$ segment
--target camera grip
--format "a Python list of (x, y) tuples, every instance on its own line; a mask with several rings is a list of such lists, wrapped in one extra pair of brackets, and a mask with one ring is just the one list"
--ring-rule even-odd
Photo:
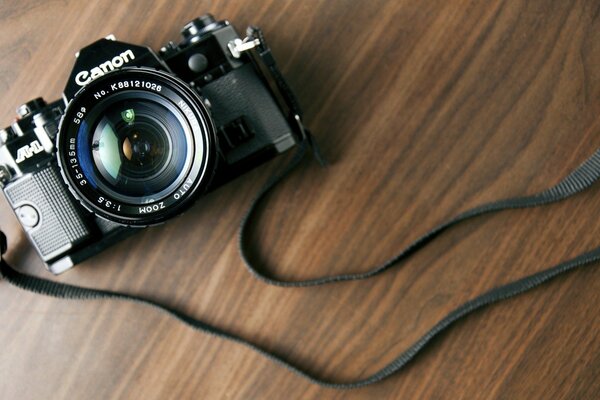
[(45, 262), (53, 260), (63, 255), (75, 246), (89, 238), (91, 233), (74, 201), (61, 180), (56, 166), (51, 164), (36, 172), (28, 175), (6, 186), (4, 190), (7, 198), (25, 231)]

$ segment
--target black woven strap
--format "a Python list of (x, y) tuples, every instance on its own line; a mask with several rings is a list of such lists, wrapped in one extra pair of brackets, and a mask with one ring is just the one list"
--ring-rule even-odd
[[(458, 320), (482, 308), (532, 289), (568, 271), (600, 261), (600, 247), (553, 267), (488, 291), (454, 309), (393, 361), (377, 372), (365, 378), (347, 382), (338, 382), (314, 376), (291, 363), (282, 356), (263, 349), (248, 340), (227, 332), (182, 313), (175, 309), (144, 298), (117, 292), (80, 287), (51, 281), (21, 273), (10, 267), (4, 260), (0, 260), (0, 273), (11, 284), (25, 290), (59, 298), (78, 299), (108, 299), (127, 300), (151, 306), (165, 312), (197, 330), (244, 345), (316, 384), (339, 389), (351, 389), (375, 383), (391, 375), (401, 369), (410, 361), (435, 337), (447, 329)], [(447, 228), (467, 219), (487, 213), (514, 208), (532, 207), (559, 201), (571, 196), (591, 186), (600, 176), (600, 150), (557, 185), (536, 195), (511, 199), (485, 204), (465, 212), (433, 229), (400, 252), (397, 256), (365, 273), (339, 275), (304, 281), (284, 282), (263, 274), (247, 260), (245, 236), (249, 223), (259, 202), (264, 199), (267, 193), (299, 164), (305, 153), (308, 146), (306, 141), (300, 145), (297, 153), (288, 166), (281, 174), (270, 180), (254, 201), (242, 223), (240, 231), (240, 247), (246, 264), (253, 273), (267, 283), (283, 286), (307, 286), (349, 280), (364, 279), (383, 272), (429, 242)], [(0, 234), (0, 246), (3, 253), (6, 249), (6, 236)]]
[(278, 278), (265, 271), (251, 261), (249, 239), (249, 231), (252, 219), (256, 212), (258, 204), (264, 200), (270, 191), (294, 169), (301, 161), (308, 149), (312, 147), (315, 157), (320, 157), (311, 135), (307, 133), (308, 140), (301, 144), (290, 164), (278, 175), (271, 178), (255, 198), (243, 219), (239, 231), (238, 242), (242, 258), (249, 271), (259, 279), (271, 285), (287, 287), (298, 287), (319, 285), (336, 282), (365, 279), (381, 273), (405, 259), (430, 242), (436, 237), (449, 228), (463, 221), (485, 214), (511, 209), (535, 207), (561, 201), (590, 187), (594, 182), (600, 178), (600, 149), (565, 178), (556, 185), (539, 193), (530, 196), (505, 199), (480, 205), (464, 212), (435, 227), (415, 240), (396, 255), (379, 265), (365, 272), (349, 274), (332, 275), (314, 279), (295, 281), (286, 281)]

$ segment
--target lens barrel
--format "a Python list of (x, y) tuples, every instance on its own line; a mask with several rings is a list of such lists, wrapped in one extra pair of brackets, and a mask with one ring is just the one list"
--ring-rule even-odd
[(215, 132), (211, 119), (201, 100), (184, 82), (164, 72), (143, 68), (125, 68), (95, 80), (78, 92), (65, 111), (57, 139), (58, 161), (63, 177), (73, 193), (85, 207), (97, 215), (122, 224), (144, 226), (161, 222), (183, 211), (197, 195), (205, 190), (212, 176), (216, 159)]

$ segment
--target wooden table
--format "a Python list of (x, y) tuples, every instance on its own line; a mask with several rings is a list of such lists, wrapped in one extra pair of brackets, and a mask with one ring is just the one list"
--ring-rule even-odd
[[(332, 165), (325, 170), (308, 161), (271, 196), (253, 235), (263, 261), (280, 277), (300, 279), (335, 273), (362, 271), (385, 259), (436, 224), (474, 205), (498, 198), (533, 193), (554, 184), (600, 146), (600, 10), (596, 1), (343, 1), (133, 1), (105, 2), (4, 0), (0, 8), (0, 122), (10, 124), (15, 106), (40, 95), (49, 100), (59, 98), (78, 48), (108, 34), (157, 49), (169, 40), (178, 40), (178, 31), (187, 21), (206, 12), (228, 19), (242, 32), (248, 24), (261, 25), (283, 71), (305, 109), (307, 120)], [(160, 398), (237, 399), (459, 398), (472, 399), (591, 399), (600, 398), (600, 268), (596, 265), (567, 275), (540, 289), (473, 315), (437, 340), (405, 370), (377, 385), (350, 392), (319, 388), (245, 348), (200, 334), (162, 314), (136, 304), (56, 300), (26, 293), (0, 282), (0, 399), (156, 399)], [(301, 289), (271, 288), (247, 273), (238, 255), (236, 231), (242, 215), (265, 180), (285, 164), (284, 156), (203, 198), (184, 216), (136, 235), (56, 279), (60, 281), (144, 295), (251, 340), (324, 377), (341, 381), (365, 376), (381, 368), (455, 306), (488, 289), (542, 269), (600, 245), (600, 191), (598, 186), (565, 202), (537, 209), (504, 212), (459, 225), (405, 262), (372, 280)], [(0, 201), (1, 228), (10, 236), (9, 261), (19, 269), (49, 278), (3, 197)]]

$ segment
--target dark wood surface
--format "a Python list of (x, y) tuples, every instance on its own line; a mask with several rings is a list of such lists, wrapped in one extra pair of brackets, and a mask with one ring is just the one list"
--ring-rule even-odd
[[(555, 183), (600, 146), (600, 9), (597, 1), (530, 0), (518, 1), (217, 1), (109, 2), (4, 0), (0, 5), (0, 122), (10, 124), (15, 106), (33, 97), (59, 98), (78, 48), (112, 32), (120, 39), (157, 48), (174, 39), (185, 22), (207, 11), (230, 20), (241, 32), (249, 24), (261, 25), (284, 73), (305, 108), (307, 121), (332, 164), (327, 170), (308, 162), (272, 195), (253, 236), (261, 257), (281, 277), (300, 279), (335, 273), (363, 271), (386, 258), (434, 225), (470, 207), (496, 198), (533, 193)], [(199, 334), (165, 315), (139, 305), (110, 302), (69, 302), (28, 294), (0, 281), (0, 399), (202, 398), (207, 399), (439, 398), (458, 399), (596, 399), (600, 397), (600, 270), (597, 265), (567, 275), (542, 288), (469, 317), (440, 338), (405, 370), (380, 384), (346, 393), (315, 386), (243, 347)], [(238, 256), (236, 232), (241, 217), (264, 180), (284, 165), (285, 157), (260, 168), (200, 200), (189, 213), (161, 226), (144, 231), (56, 279), (61, 281), (147, 296), (249, 339), (324, 377), (340, 381), (368, 376), (390, 361), (452, 308), (487, 289), (550, 266), (600, 245), (600, 192), (598, 186), (561, 204), (488, 216), (457, 226), (406, 262), (369, 281), (301, 289), (272, 288), (252, 278)], [(0, 225), (10, 238), (9, 261), (20, 269), (49, 278), (3, 197), (0, 201)]]

